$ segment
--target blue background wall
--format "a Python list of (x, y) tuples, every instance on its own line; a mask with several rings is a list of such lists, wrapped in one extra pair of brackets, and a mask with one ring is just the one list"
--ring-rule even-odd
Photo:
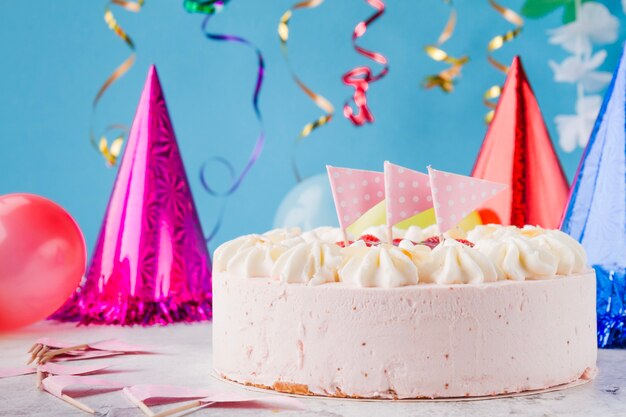
[[(329, 0), (317, 9), (296, 12), (291, 24), (291, 61), (297, 73), (317, 91), (329, 98), (339, 110), (335, 120), (306, 139), (297, 150), (303, 175), (323, 173), (325, 164), (380, 170), (385, 159), (419, 169), (430, 163), (442, 169), (469, 174), (486, 129), (481, 95), (491, 84), (503, 82), (503, 76), (486, 62), (485, 46), (490, 38), (511, 28), (485, 1), (458, 1), (458, 29), (446, 49), (455, 55), (470, 54), (471, 58), (453, 95), (420, 89), (421, 78), (442, 68), (424, 55), (422, 46), (436, 39), (447, 19), (448, 9), (441, 1), (388, 1), (387, 13), (370, 28), (360, 44), (386, 54), (392, 67), (388, 76), (371, 87), (368, 98), (377, 123), (355, 129), (340, 113), (340, 107), (353, 90), (341, 83), (341, 75), (353, 66), (370, 62), (354, 53), (349, 39), (354, 25), (372, 12), (363, 0)], [(0, 118), (1, 138), (0, 193), (31, 192), (51, 198), (70, 210), (82, 227), (90, 249), (95, 240), (115, 176), (89, 144), (88, 135), (92, 99), (103, 80), (128, 54), (127, 47), (108, 30), (103, 21), (104, 1), (59, 0), (44, 2), (1, 2)], [(132, 36), (139, 50), (136, 66), (107, 92), (101, 104), (97, 124), (99, 128), (110, 122), (131, 122), (149, 64), (157, 65), (203, 224), (208, 229), (216, 218), (218, 201), (202, 192), (196, 173), (203, 161), (214, 155), (226, 156), (241, 168), (259, 131), (249, 102), (256, 73), (254, 53), (242, 46), (208, 41), (200, 33), (201, 16), (186, 14), (180, 1), (149, 0), (139, 15), (115, 9), (116, 17)], [(264, 153), (238, 192), (230, 199), (223, 227), (212, 246), (240, 234), (269, 229), (280, 201), (295, 184), (290, 165), (291, 147), (301, 127), (321, 113), (292, 82), (280, 52), (276, 29), (278, 19), (294, 0), (235, 0), (209, 24), (212, 30), (238, 34), (254, 41), (266, 55), (267, 73), (260, 102), (268, 136)], [(559, 12), (538, 21), (528, 20), (522, 36), (496, 53), (506, 63), (517, 53), (521, 56), (554, 140), (557, 136), (552, 118), (559, 113), (574, 113), (575, 89), (572, 85), (555, 83), (547, 60), (561, 61), (566, 55), (560, 47), (547, 44), (546, 31), (561, 24)], [(620, 41), (608, 48), (609, 56), (603, 68), (613, 70), (624, 38), (624, 15), (614, 0), (610, 10), (621, 19)], [(570, 179), (581, 155), (580, 149), (568, 155), (558, 151)], [(226, 186), (228, 182), (223, 172), (215, 168), (213, 184)], [(502, 3), (519, 10), (522, 0), (509, 0)]]

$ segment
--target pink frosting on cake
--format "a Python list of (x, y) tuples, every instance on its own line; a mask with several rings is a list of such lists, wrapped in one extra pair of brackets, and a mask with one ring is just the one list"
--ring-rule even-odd
[(365, 288), (337, 282), (314, 286), (281, 282), (266, 278), (250, 278), (225, 272), (215, 272), (213, 284), (214, 298), (213, 366), (217, 373), (234, 381), (286, 391), (319, 395), (376, 398), (460, 397), (493, 395), (545, 388), (576, 380), (589, 368), (595, 367), (596, 357), (595, 276), (593, 271), (539, 280), (511, 281), (458, 285), (424, 284), (387, 288)]

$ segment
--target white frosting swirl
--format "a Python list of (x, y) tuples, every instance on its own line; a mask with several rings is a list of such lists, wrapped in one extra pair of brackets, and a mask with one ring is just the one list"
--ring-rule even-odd
[(328, 282), (335, 282), (337, 279), (337, 269), (340, 265), (342, 260), (339, 247), (333, 243), (327, 243), (316, 241), (311, 242), (303, 242), (289, 249), (280, 255), (276, 261), (271, 271), (271, 277), (285, 283), (298, 283), (314, 285), (321, 284)]
[(228, 262), (240, 249), (252, 246), (256, 240), (261, 240), (263, 236), (257, 235), (244, 235), (224, 243), (217, 248), (214, 253), (212, 267), (214, 272), (221, 272), (226, 271)]
[(486, 256), (470, 247), (458, 242), (453, 239), (446, 239), (443, 243), (439, 245), (432, 250), (432, 258), (429, 262), (425, 262), (420, 269), (420, 275), (422, 282), (442, 284), (474, 284), (486, 282), (492, 282), (498, 280), (499, 276), (498, 272), (495, 266)]
[(263, 235), (246, 235), (225, 243), (216, 249), (214, 254), (213, 267), (214, 271), (219, 272), (227, 271), (239, 276), (254, 277), (269, 277), (274, 263), (279, 256), (289, 248), (284, 240), (282, 244), (273, 242)]
[[(525, 226), (522, 230), (513, 226), (486, 225), (478, 226), (468, 234), (468, 239), (476, 243), (475, 248), (471, 248), (448, 237), (432, 251), (426, 246), (412, 243), (425, 240), (436, 232), (436, 225), (423, 229), (412, 225), (406, 232), (394, 228), (394, 238), (404, 237), (397, 247), (384, 243), (368, 247), (364, 241), (357, 240), (348, 248), (341, 249), (334, 243), (343, 240), (341, 229), (324, 226), (302, 234), (298, 228), (273, 230), (261, 235), (246, 235), (225, 243), (215, 251), (213, 268), (215, 272), (227, 271), (237, 276), (254, 277), (271, 277), (286, 283), (320, 284), (339, 280), (365, 287), (394, 287), (416, 284), (420, 282), (446, 284), (491, 282), (500, 279), (522, 280), (527, 279), (548, 279), (558, 275), (569, 275), (586, 270), (586, 255), (582, 246), (567, 234), (557, 230), (546, 230), (539, 227)], [(368, 229), (363, 233), (380, 236), (382, 242), (386, 241), (384, 225)]]
[(497, 239), (493, 238), (483, 239), (477, 242), (475, 248), (478, 252), (482, 253), (488, 257), (499, 269), (504, 275), (506, 279), (516, 280), (520, 281), (526, 279), (543, 279), (553, 277), (557, 272), (558, 259), (553, 254), (541, 247), (538, 241), (529, 238), (521, 234), (507, 234)]
[(403, 250), (408, 254), (419, 269), (420, 265), (432, 261), (432, 253), (431, 249), (427, 246), (419, 244), (414, 244), (410, 239), (404, 239), (399, 243), (398, 247)]
[(396, 287), (417, 284), (419, 280), (417, 268), (411, 257), (400, 248), (387, 244), (369, 247), (365, 246), (364, 242), (357, 242), (343, 251), (346, 261), (339, 271), (340, 280), (363, 287)]
[(521, 234), (529, 237), (533, 240), (537, 242), (542, 249), (551, 253), (558, 261), (557, 269), (556, 273), (560, 275), (568, 275), (585, 271), (587, 262), (586, 253), (581, 244), (569, 235), (559, 230), (547, 230), (539, 227), (531, 226), (525, 226), (520, 232)]

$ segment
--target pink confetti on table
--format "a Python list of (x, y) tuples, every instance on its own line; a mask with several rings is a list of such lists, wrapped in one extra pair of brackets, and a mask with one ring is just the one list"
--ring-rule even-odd
[(65, 390), (71, 387), (78, 387), (85, 388), (89, 390), (96, 389), (121, 389), (128, 384), (121, 382), (90, 376), (81, 376), (59, 375), (57, 376), (50, 376), (42, 380), (42, 387), (50, 393), (60, 398), (63, 396)]
[(294, 408), (303, 409), (304, 407), (302, 402), (295, 398), (284, 396), (272, 395), (252, 397), (247, 397), (234, 393), (217, 393), (199, 400), (203, 404), (210, 405), (216, 403), (255, 403), (262, 407), (283, 408)]
[(111, 339), (100, 342), (89, 344), (89, 347), (93, 349), (99, 350), (130, 353), (144, 353), (149, 352), (153, 350), (151, 347), (127, 343), (116, 339)]
[(400, 222), (432, 207), (433, 205), (430, 187), (430, 180), (428, 175), (386, 161), (384, 165), (385, 185), (385, 196), (387, 225), (390, 227)]
[(31, 374), (36, 372), (36, 368), (32, 366), (19, 366), (21, 367), (4, 368), (0, 368), (0, 378), (12, 377)]
[(100, 371), (108, 368), (112, 366), (111, 364), (85, 365), (72, 366), (62, 365), (57, 363), (51, 362), (39, 366), (37, 370), (55, 375), (81, 375), (88, 374)]
[(382, 172), (333, 167), (327, 165), (327, 170), (340, 226), (344, 230), (353, 223), (366, 212), (384, 199), (384, 176)]
[(481, 207), (485, 202), (494, 197), (500, 192), (506, 189), (508, 185), (436, 170), (432, 169), (429, 165), (428, 169), (430, 180), (436, 218), (440, 233), (444, 233), (454, 227), (471, 212), (477, 208)]
[(58, 356), (54, 358), (54, 362), (61, 362), (76, 361), (116, 356), (122, 355), (126, 354), (123, 352), (101, 351), (72, 351), (65, 353), (69, 356)]
[(109, 339), (91, 342), (89, 343), (73, 342), (69, 342), (47, 337), (44, 337), (37, 340), (36, 342), (52, 348), (64, 348), (86, 344), (91, 349), (105, 351), (129, 353), (135, 353), (148, 352), (152, 350), (151, 347), (127, 343), (116, 339)]
[(74, 366), (67, 366), (58, 364), (58, 363), (49, 362), (43, 365), (35, 366), (25, 366), (10, 368), (6, 368), (0, 369), (0, 378), (11, 377), (31, 374), (36, 373), (38, 369), (43, 372), (44, 372), (56, 375), (80, 375), (92, 373), (109, 368), (111, 364), (86, 365)]
[(213, 392), (209, 389), (203, 388), (195, 388), (183, 386), (167, 385), (139, 384), (124, 388), (124, 392), (130, 394), (140, 401), (146, 402), (146, 404), (155, 405), (164, 402), (168, 402), (173, 399), (177, 399), (181, 400), (188, 399), (198, 399), (210, 396)]
[(124, 394), (147, 415), (153, 412), (146, 406), (188, 400), (194, 401), (162, 412), (168, 415), (196, 408), (203, 408), (218, 404), (237, 403), (252, 408), (278, 408), (303, 409), (302, 402), (294, 398), (284, 396), (272, 395), (249, 397), (236, 393), (214, 391), (210, 389), (168, 385), (160, 385), (142, 384), (124, 388)]

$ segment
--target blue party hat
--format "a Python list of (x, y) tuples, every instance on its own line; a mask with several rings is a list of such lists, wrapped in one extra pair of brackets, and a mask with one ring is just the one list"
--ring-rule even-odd
[(587, 146), (584, 152), (574, 181), (561, 225), (561, 229), (577, 239), (584, 247), (588, 255), (588, 262), (596, 270), (597, 284), (598, 343), (600, 347), (626, 347), (626, 244), (626, 55), (623, 51), (621, 58), (605, 97)]

